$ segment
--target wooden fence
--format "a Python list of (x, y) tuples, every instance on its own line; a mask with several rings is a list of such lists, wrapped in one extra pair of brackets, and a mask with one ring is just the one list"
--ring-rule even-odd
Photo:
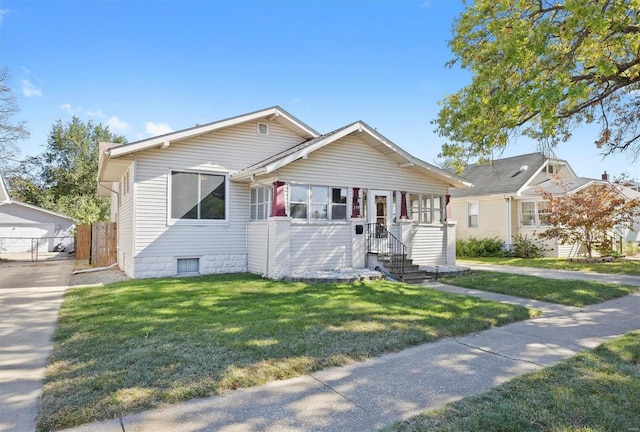
[(100, 267), (107, 266), (117, 262), (117, 224), (114, 222), (96, 222), (90, 225), (81, 225), (77, 226), (76, 249), (76, 259), (89, 259), (90, 264)]

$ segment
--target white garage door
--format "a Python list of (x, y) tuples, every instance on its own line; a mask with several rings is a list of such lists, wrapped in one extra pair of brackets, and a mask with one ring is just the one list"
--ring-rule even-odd
[(31, 225), (0, 225), (0, 253), (11, 253), (30, 252), (36, 249), (41, 252), (53, 251), (55, 228), (54, 224), (33, 224)]

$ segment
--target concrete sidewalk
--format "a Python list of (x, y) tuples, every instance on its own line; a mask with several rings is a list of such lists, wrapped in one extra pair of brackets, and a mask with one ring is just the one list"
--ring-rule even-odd
[[(640, 286), (640, 276), (633, 276), (618, 274), (610, 274), (590, 272), (559, 270), (525, 267), (520, 267), (504, 265), (482, 264), (470, 263), (464, 262), (462, 265), (473, 270), (481, 270), (535, 276), (553, 279), (565, 279), (604, 282), (628, 285), (636, 286)], [(640, 261), (638, 261), (638, 269), (640, 272)]]
[(633, 295), (580, 309), (432, 283), (426, 286), (497, 300), (521, 304), (545, 311), (543, 317), (513, 324), (462, 337), (445, 339), (349, 366), (329, 369), (290, 380), (275, 382), (264, 386), (230, 392), (222, 396), (196, 400), (130, 415), (110, 421), (95, 423), (71, 429), (75, 431), (111, 431), (116, 432), (173, 430), (180, 431), (370, 431), (473, 394), (480, 393), (515, 377), (556, 363), (586, 349), (591, 349), (609, 339), (640, 328), (640, 294)]

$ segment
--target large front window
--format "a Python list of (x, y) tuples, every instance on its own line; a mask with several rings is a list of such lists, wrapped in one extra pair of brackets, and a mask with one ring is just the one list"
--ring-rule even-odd
[(223, 175), (204, 173), (178, 172), (174, 170), (171, 174), (171, 219), (200, 220), (225, 220), (225, 215), (226, 181), (226, 177)]

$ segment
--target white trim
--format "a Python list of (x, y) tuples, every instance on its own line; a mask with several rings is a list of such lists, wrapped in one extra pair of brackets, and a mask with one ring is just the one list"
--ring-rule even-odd
[(29, 204), (14, 200), (8, 202), (0, 203), (0, 206), (11, 204), (17, 205), (21, 206), (48, 214), (58, 217), (66, 219), (74, 223), (73, 219), (63, 214), (48, 210)]
[[(470, 229), (479, 229), (480, 227), (480, 221), (479, 217), (480, 213), (480, 204), (479, 200), (468, 200), (467, 203), (467, 228)], [(475, 226), (471, 226), (470, 221), (470, 216), (472, 216), (470, 213), (470, 206), (474, 203), (477, 207), (477, 225)]]

